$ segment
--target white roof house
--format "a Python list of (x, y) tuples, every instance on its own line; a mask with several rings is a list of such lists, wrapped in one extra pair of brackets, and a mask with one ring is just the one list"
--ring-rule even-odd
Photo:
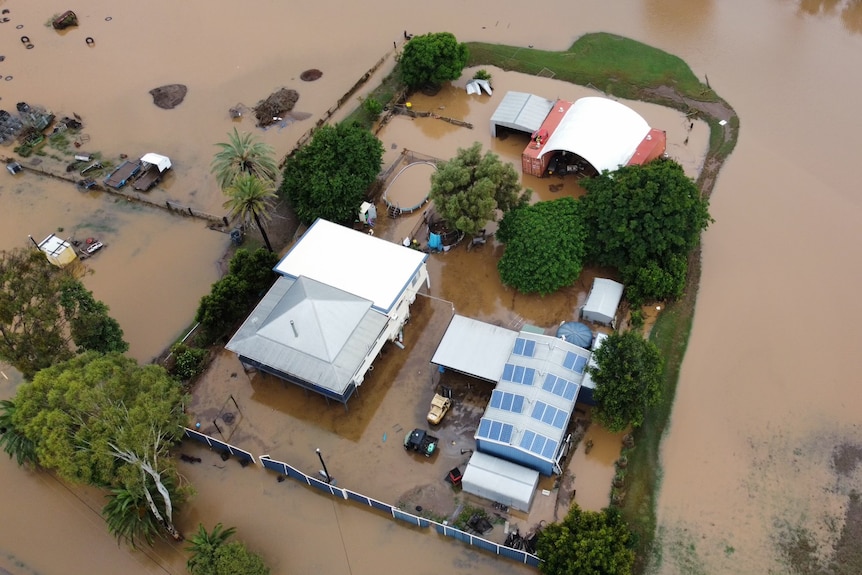
[(584, 306), (581, 311), (581, 315), (583, 319), (606, 325), (613, 325), (617, 310), (623, 294), (624, 288), (623, 284), (604, 278), (595, 278), (590, 293)]
[(423, 282), (427, 282), (426, 254), (323, 220), (317, 220), (274, 269), (282, 274), (226, 346), (245, 364), (345, 404), (361, 383), (385, 342), (397, 338), (409, 316), (409, 308)]
[(492, 137), (496, 137), (497, 126), (502, 126), (530, 134), (539, 129), (550, 111), (554, 106), (554, 101), (543, 98), (532, 94), (509, 91), (504, 97), (492, 116), (490, 121)]
[(538, 156), (540, 158), (546, 154), (559, 151), (571, 152), (580, 156), (592, 165), (599, 174), (604, 170), (614, 171), (622, 165), (626, 165), (650, 130), (649, 124), (635, 111), (621, 103), (603, 97), (585, 97), (579, 99), (569, 108), (557, 127), (550, 136)]

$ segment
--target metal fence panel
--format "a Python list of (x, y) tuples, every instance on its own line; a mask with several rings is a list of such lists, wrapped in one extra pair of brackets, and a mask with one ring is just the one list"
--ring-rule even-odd
[(283, 475), (288, 475), (286, 464), (281, 462), (262, 457), (261, 456), (260, 460), (264, 468), (271, 470)]
[(369, 506), (371, 505), (369, 498), (363, 495), (354, 492), (349, 490), (345, 490), (348, 498), (352, 500), (363, 504)]
[(404, 521), (418, 527), (427, 527), (430, 523), (428, 520), (415, 515), (404, 512), (396, 508), (393, 508), (393, 516), (397, 519)]
[(393, 508), (391, 505), (369, 498), (369, 502), (371, 506), (375, 508), (386, 512), (391, 515)]
[(185, 437), (198, 441), (207, 445), (211, 448), (221, 452), (225, 452), (242, 460), (256, 463), (254, 456), (249, 452), (236, 447), (201, 433), (185, 427)]
[(307, 484), (309, 483), (308, 478), (306, 475), (297, 469), (289, 465), (285, 464), (288, 476), (301, 482)]

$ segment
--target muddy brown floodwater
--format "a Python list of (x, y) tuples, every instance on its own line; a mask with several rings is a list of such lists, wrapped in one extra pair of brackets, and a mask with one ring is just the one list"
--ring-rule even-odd
[[(175, 169), (155, 194), (219, 214), (222, 198), (207, 169), (216, 143), (232, 128), (253, 131), (282, 155), (354, 82), (408, 32), (452, 31), (458, 38), (562, 50), (584, 32), (609, 31), (644, 41), (681, 57), (734, 107), (741, 119), (741, 140), (718, 179), (710, 206), (716, 222), (704, 236), (702, 284), (670, 429), (662, 447), (663, 483), (657, 506), (663, 551), (650, 570), (664, 574), (817, 573), (833, 547), (844, 573), (858, 573), (849, 561), (846, 519), (859, 518), (849, 494), (862, 488), (858, 460), (845, 456), (862, 443), (858, 392), (862, 266), (858, 251), (862, 210), (854, 139), (862, 81), (856, 56), (862, 48), (862, 9), (852, 0), (763, 0), (756, 3), (672, 0), (550, 2), (525, 9), (523, 2), (436, 2), (419, 10), (394, 1), (289, 3), (243, 6), (225, 1), (118, 3), (96, 0), (76, 8), (81, 26), (59, 33), (46, 26), (52, 15), (70, 8), (65, 2), (6, 0), (0, 48), (0, 107), (10, 109), (20, 100), (83, 118), (88, 148), (113, 158), (155, 151), (172, 157)], [(228, 239), (196, 222), (75, 190), (65, 183), (0, 174), (0, 248), (10, 248), (52, 232), (105, 238), (108, 247), (86, 263), (94, 271), (84, 281), (122, 323), (136, 358), (146, 362), (190, 323), (196, 301), (209, 289)], [(199, 491), (180, 519), (184, 531), (222, 520), (267, 557), (275, 573), (472, 572), (528, 571), (319, 496), (259, 471), (209, 459), (183, 470)], [(145, 552), (130, 552), (110, 539), (98, 514), (101, 494), (67, 488), (44, 474), (25, 472), (7, 461), (0, 464), (0, 569), (15, 574), (184, 572), (183, 552), (163, 543)], [(367, 420), (354, 421), (340, 406), (325, 406), (266, 381), (232, 378), (237, 394), (269, 411), (276, 428), (249, 442), (314, 469), (313, 445), (333, 452), (334, 463), (350, 456), (350, 442), (380, 446), (381, 461), (422, 476), (423, 461), (408, 467), (391, 441), (382, 442), (384, 427), (421, 420), (425, 402), (416, 400), (405, 414), (381, 402), (385, 383), (370, 381), (358, 400), (371, 403)], [(494, 262), (502, 250), (492, 242), (469, 254), (462, 248), (431, 260), (432, 296), (455, 301), (458, 313), (505, 324), (526, 321), (547, 327), (570, 316), (590, 278), (545, 299), (521, 297), (498, 287)], [(390, 162), (404, 147), (444, 158), (479, 139), (503, 157), (514, 160), (523, 144), (515, 137), (489, 142), (487, 121), (494, 107), (486, 97), (455, 97), (459, 83), (433, 98), (416, 97), (414, 105), (475, 123), (474, 131), (430, 119), (397, 119), (381, 135)], [(312, 114), (309, 120), (278, 123), (263, 133), (248, 119), (231, 120), (228, 110), (240, 103), (250, 107), (281, 86), (300, 91), (295, 112)], [(684, 125), (672, 112), (640, 110), (651, 123), (669, 130), (671, 154), (696, 172), (703, 127), (684, 145)], [(576, 97), (582, 90), (543, 78), (523, 78), (494, 71), (495, 99), (509, 87), (552, 97)], [(148, 90), (174, 82), (189, 87), (184, 103), (171, 111), (155, 108)], [(524, 178), (543, 199), (578, 191), (572, 183)], [(589, 466), (573, 457), (575, 497), (601, 504), (600, 488), (579, 486)], [(17, 377), (4, 368), (0, 395), (13, 395)], [(432, 383), (415, 372), (414, 389), (430, 395)], [(324, 72), (316, 82), (302, 82), (300, 73), (314, 67)], [(289, 445), (299, 428), (306, 434), (302, 445)], [(386, 498), (402, 496), (393, 480)], [(611, 457), (597, 445), (589, 456)], [(453, 417), (455, 428), (472, 416)], [(819, 550), (806, 555), (806, 541)]]

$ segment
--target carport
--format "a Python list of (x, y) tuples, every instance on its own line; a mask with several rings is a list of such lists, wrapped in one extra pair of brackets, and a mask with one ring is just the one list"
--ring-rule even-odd
[(463, 475), (462, 482), (462, 487), (465, 492), (496, 502), (521, 511), (528, 512), (537, 488), (539, 476), (537, 471), (479, 452), (474, 452)]
[(431, 360), (433, 364), (497, 384), (502, 374), (519, 332), (455, 314)]

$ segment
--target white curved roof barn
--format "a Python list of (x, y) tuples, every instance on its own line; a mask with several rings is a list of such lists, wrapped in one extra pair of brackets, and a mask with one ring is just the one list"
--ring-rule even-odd
[(627, 164), (640, 144), (650, 131), (650, 126), (639, 114), (630, 108), (616, 101), (600, 97), (584, 97), (576, 101), (569, 109), (549, 138), (538, 155), (539, 158), (550, 152), (563, 151), (574, 153), (586, 160), (600, 173), (604, 170), (615, 171), (619, 166)]

